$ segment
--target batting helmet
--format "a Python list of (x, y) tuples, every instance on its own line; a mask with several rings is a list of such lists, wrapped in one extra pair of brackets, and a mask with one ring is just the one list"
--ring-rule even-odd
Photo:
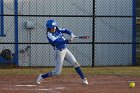
[(54, 20), (48, 20), (46, 24), (47, 29), (48, 28), (52, 28), (57, 27), (57, 22)]

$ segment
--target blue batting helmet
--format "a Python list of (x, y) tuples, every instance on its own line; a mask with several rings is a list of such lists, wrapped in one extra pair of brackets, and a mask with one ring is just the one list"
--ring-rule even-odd
[(57, 22), (54, 20), (48, 20), (46, 24), (47, 29), (48, 28), (52, 28), (57, 27)]

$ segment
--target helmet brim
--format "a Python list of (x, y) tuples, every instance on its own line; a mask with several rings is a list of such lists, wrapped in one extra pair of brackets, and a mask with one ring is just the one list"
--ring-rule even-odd
[(51, 29), (56, 27), (58, 26), (49, 26), (51, 27), (47, 27)]

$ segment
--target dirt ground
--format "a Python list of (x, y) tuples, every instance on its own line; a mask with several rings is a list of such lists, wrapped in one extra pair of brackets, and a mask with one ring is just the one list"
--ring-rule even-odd
[[(89, 82), (89, 85), (82, 85), (81, 83), (81, 79), (76, 75), (62, 75), (49, 78), (46, 79), (42, 81), (43, 82), (39, 85), (36, 84), (35, 81), (37, 77), (36, 75), (0, 75), (0, 93), (140, 93), (140, 77), (124, 76), (94, 76), (88, 75), (87, 78)], [(129, 88), (129, 83), (130, 81), (134, 81), (136, 85), (135, 88)]]

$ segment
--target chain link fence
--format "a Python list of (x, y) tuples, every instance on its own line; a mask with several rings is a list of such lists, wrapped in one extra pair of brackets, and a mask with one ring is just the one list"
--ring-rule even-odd
[[(54, 66), (55, 64), (54, 51), (48, 42), (46, 35), (46, 31), (45, 22), (49, 19), (54, 19), (59, 23), (59, 27), (68, 29), (68, 30), (72, 31), (75, 35), (79, 36), (86, 35), (91, 37), (86, 40), (82, 40), (78, 39), (75, 43), (68, 44), (68, 47), (82, 66), (104, 66), (127, 65), (135, 65), (134, 59), (135, 51), (134, 38), (135, 31), (133, 21), (134, 16), (133, 11), (133, 0), (92, 0), (33, 0), (18, 0), (17, 5), (14, 0), (3, 0), (4, 8), (4, 12), (0, 15), (4, 17), (4, 27), (3, 31), (6, 36), (0, 37), (1, 41), (0, 48), (1, 50), (6, 48), (10, 49), (15, 54), (14, 59), (17, 59), (16, 64), (20, 66)], [(64, 61), (64, 66), (69, 66), (71, 65)], [(15, 24), (15, 18), (18, 18), (18, 25)], [(27, 27), (31, 22), (32, 27), (31, 29)], [(14, 29), (18, 27), (18, 32)], [(65, 37), (70, 38), (67, 34)], [(18, 6), (17, 10), (15, 6)], [(16, 9), (18, 13), (16, 15)]]

